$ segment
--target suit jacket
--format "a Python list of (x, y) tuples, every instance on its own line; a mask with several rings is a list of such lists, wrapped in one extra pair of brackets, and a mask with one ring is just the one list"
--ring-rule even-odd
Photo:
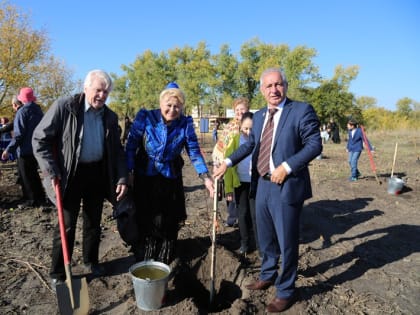
[(347, 150), (350, 152), (361, 152), (363, 149), (363, 136), (362, 132), (360, 128), (355, 128), (355, 132), (353, 137), (352, 134), (352, 130), (350, 130), (348, 131), (348, 135)]
[[(306, 103), (294, 101), (287, 98), (280, 117), (274, 138), (272, 153), (275, 168), (285, 161), (293, 171), (287, 177), (283, 184), (279, 185), (279, 191), (283, 200), (289, 204), (296, 203), (300, 203), (313, 196), (312, 194), (308, 164), (312, 160), (322, 152), (322, 142), (319, 130), (320, 122), (312, 106)], [(240, 146), (229, 158), (232, 162), (235, 165), (252, 152), (253, 187), (258, 179), (257, 166), (257, 162), (260, 144), (260, 140), (267, 111), (267, 106), (254, 114), (253, 119), (253, 126), (250, 137), (250, 141)]]

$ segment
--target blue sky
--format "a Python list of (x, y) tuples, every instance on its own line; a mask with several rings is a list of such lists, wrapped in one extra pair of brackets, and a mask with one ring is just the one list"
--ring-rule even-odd
[(51, 42), (52, 54), (66, 63), (68, 67), (75, 71), (75, 79), (83, 79), (89, 70), (99, 68), (121, 75), (121, 65), (131, 65), (138, 55), (149, 49), (154, 52), (166, 51), (175, 47), (196, 46), (201, 41), (205, 41), (212, 53), (217, 53), (222, 44), (229, 44), (233, 53), (238, 54), (242, 44), (254, 38), (269, 44), (288, 44), (292, 49), (300, 44), (317, 50), (318, 55), (314, 60), (324, 78), (331, 78), (337, 65), (347, 66), (358, 65), (360, 69), (357, 79), (352, 82), (350, 89), (356, 96), (370, 96), (376, 98), (379, 106), (394, 110), (396, 101), (406, 96), (420, 103), (420, 0), (364, 0), (342, 1), (338, 0), (266, 1), (244, 0), (240, 1), (218, 0), (205, 1), (189, 0), (158, 1), (122, 0), (118, 1), (76, 0), (71, 1), (25, 0), (16, 0), (10, 2), (29, 14), (33, 28), (46, 30)]

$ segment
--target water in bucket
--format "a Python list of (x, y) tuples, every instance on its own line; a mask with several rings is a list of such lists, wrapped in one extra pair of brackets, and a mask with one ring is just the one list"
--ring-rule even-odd
[(171, 270), (169, 266), (163, 263), (154, 261), (142, 261), (131, 266), (129, 270), (132, 280), (134, 288), (137, 306), (141, 309), (146, 311), (157, 310), (164, 304), (168, 283), (169, 275)]
[(393, 176), (388, 179), (388, 193), (391, 194), (396, 195), (401, 193), (402, 189), (404, 186), (404, 181), (397, 177)]

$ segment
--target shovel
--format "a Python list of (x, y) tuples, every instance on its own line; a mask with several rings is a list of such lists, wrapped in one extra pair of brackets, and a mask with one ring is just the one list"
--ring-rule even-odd
[(211, 306), (213, 302), (215, 294), (215, 275), (216, 253), (216, 239), (217, 219), (218, 205), (219, 197), (219, 193), (218, 189), (219, 184), (218, 181), (220, 181), (216, 178), (214, 182), (214, 186), (213, 209), (213, 215), (212, 234), (211, 239), (212, 243), (211, 250), (211, 260), (210, 281), (211, 279), (210, 286), (210, 297), (209, 302)]
[(376, 166), (374, 162), (372, 153), (370, 149), (369, 141), (368, 140), (364, 129), (363, 126), (360, 126), (362, 133), (363, 137), (363, 141), (365, 145), (370, 161), (371, 168), (374, 174), (376, 180), (379, 185), (383, 184), (382, 183), (379, 179), (377, 175), (376, 168)]
[(70, 262), (64, 218), (60, 185), (58, 179), (54, 179), (54, 186), (56, 197), (56, 203), (58, 210), (58, 215), (63, 255), (66, 278), (65, 283), (57, 284), (56, 289), (59, 309), (61, 314), (65, 315), (69, 314), (76, 315), (84, 315), (88, 314), (89, 308), (89, 298), (86, 278), (76, 279), (77, 278), (72, 279)]
[(397, 153), (398, 146), (398, 142), (396, 142), (395, 147), (393, 161), (391, 171), (391, 179), (394, 175), (394, 170), (396, 161)]

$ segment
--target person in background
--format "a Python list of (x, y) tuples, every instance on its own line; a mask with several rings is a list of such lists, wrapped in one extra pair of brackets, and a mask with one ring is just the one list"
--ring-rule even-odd
[(333, 142), (334, 143), (339, 144), (341, 141), (339, 133), (339, 127), (332, 117), (330, 120), (328, 124), (327, 125), (327, 129), (329, 133), (329, 137)]
[[(322, 143), (319, 129), (320, 123), (313, 107), (309, 104), (292, 100), (287, 97), (288, 82), (282, 70), (275, 68), (269, 68), (262, 73), (260, 80), (260, 90), (269, 105), (254, 114), (252, 131), (248, 142), (243, 143), (240, 147), (221, 163), (220, 167), (215, 170), (214, 177), (219, 178), (225, 173), (228, 167), (235, 165), (252, 153), (252, 175), (258, 177), (258, 184), (256, 194), (256, 215), (259, 246), (263, 255), (259, 280), (245, 286), (250, 290), (265, 290), (273, 284), (276, 288), (276, 297), (267, 306), (267, 312), (281, 312), (287, 309), (297, 301), (299, 297), (295, 284), (297, 273), (299, 253), (299, 228), (300, 216), (304, 201), (312, 196), (311, 184), (308, 166), (309, 162), (322, 152)], [(281, 255), (281, 267), (279, 273), (278, 266)]]
[[(251, 240), (249, 234), (250, 231), (254, 231), (254, 238), (256, 247), (259, 251), (255, 213), (255, 193), (251, 193), (251, 155), (249, 155), (235, 166), (226, 170), (224, 178), (234, 177), (238, 179), (226, 181), (229, 182), (239, 181), (240, 185), (234, 189), (235, 201), (238, 212), (238, 221), (240, 236), (240, 247), (239, 252), (241, 255), (245, 255), (249, 252)], [(253, 112), (247, 112), (242, 115), (240, 130), (240, 134), (235, 135), (231, 144), (226, 151), (226, 155), (228, 156), (238, 148), (242, 144), (249, 141), (249, 136), (252, 129), (252, 122)], [(232, 187), (225, 187), (228, 191), (232, 190)]]
[[(9, 133), (10, 133), (12, 138), (14, 121), (10, 121), (0, 128), (0, 134)], [(24, 105), (17, 98), (17, 96), (13, 96), (12, 101), (12, 108), (14, 113), (15, 113)], [(26, 200), (25, 191), (24, 190), (20, 173), (20, 172), (18, 167), (17, 172), (16, 183), (20, 185), (23, 194), (23, 198)], [(16, 158), (14, 154), (9, 153), (8, 158), (9, 161), (14, 161)], [(4, 147), (0, 154), (0, 158), (2, 156), (1, 155), (5, 148)], [(26, 201), (19, 206), (24, 206), (27, 201)], [(0, 159), (4, 162), (7, 162), (7, 160)]]
[(126, 140), (127, 140), (128, 134), (131, 128), (132, 122), (128, 116), (125, 116), (124, 123), (123, 135), (122, 139), (122, 143), (125, 144)]
[(212, 132), (212, 138), (214, 143), (217, 143), (218, 137), (218, 124), (219, 123), (215, 122)]
[(320, 131), (320, 135), (322, 139), (322, 143), (325, 144), (328, 142), (330, 136), (328, 132), (326, 124), (323, 124)]
[[(7, 133), (11, 133), (13, 130), (13, 121), (8, 121), (7, 123), (0, 127), (0, 134)], [(12, 106), (13, 112), (17, 113), (16, 112), (24, 105), (17, 99), (17, 96), (13, 96), (12, 101)]]
[[(239, 134), (242, 115), (246, 112), (248, 112), (250, 107), (248, 98), (240, 97), (235, 99), (233, 103), (234, 117), (224, 128), (221, 132), (221, 134), (213, 150), (212, 155), (213, 162), (215, 166), (219, 165), (223, 161), (226, 156), (226, 149), (231, 145), (234, 136)], [(228, 181), (232, 178), (223, 178), (225, 190), (224, 192), (227, 204), (228, 214), (225, 224), (225, 226), (232, 227), (237, 223), (238, 218), (236, 205), (234, 201), (233, 189), (241, 184), (240, 183), (236, 176), (233, 183)]]
[[(35, 128), (43, 117), (43, 113), (39, 105), (35, 103), (37, 98), (34, 95), (33, 88), (26, 87), (21, 89), (17, 98), (23, 105), (16, 112), (13, 125), (13, 137), (9, 144), (2, 154), (2, 160), (8, 160), (11, 154), (17, 157), (18, 175), (18, 180), (22, 187), (23, 197), (26, 200), (18, 206), (21, 208), (28, 207), (38, 207), (46, 205), (46, 199), (40, 176), (38, 170), (38, 165), (33, 153), (32, 143), (31, 142), (33, 133)], [(13, 106), (17, 108), (15, 100), (13, 100)]]
[[(348, 181), (356, 181), (360, 178), (361, 174), (358, 168), (358, 161), (362, 152), (364, 143), (362, 130), (357, 126), (357, 121), (353, 119), (349, 119), (347, 124), (348, 132), (348, 140), (346, 150), (348, 153), (348, 162), (350, 166), (351, 174)], [(369, 147), (372, 152), (373, 148), (368, 140)]]
[(201, 152), (195, 131), (192, 117), (183, 115), (185, 96), (176, 83), (172, 82), (159, 94), (160, 108), (151, 110), (142, 109), (137, 113), (127, 139), (126, 148), (127, 165), (133, 186), (139, 231), (143, 234), (137, 244), (131, 244), (137, 261), (152, 259), (168, 264), (175, 258), (178, 233), (187, 216), (182, 175), (183, 161), (181, 154), (184, 149), (208, 191), (213, 195), (213, 182)]
[[(12, 125), (7, 117), (1, 117), (0, 120), (0, 156), (5, 149), (6, 149), (12, 138), (12, 134), (11, 131), (13, 128), (8, 129), (9, 126)], [(9, 159), (11, 159), (12, 155), (9, 155)], [(3, 160), (1, 161), (5, 162), (8, 160)], [(2, 129), (7, 131), (1, 131)]]
[[(124, 152), (120, 139), (120, 134), (118, 130), (118, 117), (105, 103), (113, 86), (111, 77), (105, 72), (101, 70), (92, 70), (87, 75), (84, 82), (84, 92), (56, 100), (49, 109), (35, 130), (32, 141), (35, 154), (43, 174), (45, 187), (50, 200), (55, 203), (55, 185), (59, 183), (61, 188), (63, 204), (63, 211), (70, 257), (72, 256), (74, 244), (77, 221), (81, 205), (83, 212), (83, 254), (84, 270), (95, 276), (102, 276), (106, 274), (104, 267), (100, 265), (98, 256), (101, 232), (101, 222), (104, 199), (110, 201), (113, 205), (124, 196), (127, 190), (128, 176)], [(65, 280), (65, 273), (59, 225), (57, 224), (53, 236), (52, 260), (50, 272), (52, 288)]]
[[(5, 133), (9, 133), (11, 138), (11, 133), (13, 130), (13, 121), (10, 121), (5, 117), (4, 116), (2, 121), (1, 119), (2, 122), (0, 122), (0, 136), (4, 134)], [(7, 122), (5, 122), (6, 120), (7, 119)]]

